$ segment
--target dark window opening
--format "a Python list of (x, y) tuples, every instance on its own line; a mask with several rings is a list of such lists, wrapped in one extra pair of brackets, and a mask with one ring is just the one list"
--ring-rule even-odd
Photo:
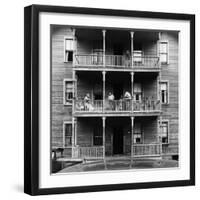
[(103, 144), (103, 138), (102, 134), (103, 134), (101, 129), (95, 129), (93, 135), (94, 133), (93, 138), (93, 145), (96, 146), (102, 146)]

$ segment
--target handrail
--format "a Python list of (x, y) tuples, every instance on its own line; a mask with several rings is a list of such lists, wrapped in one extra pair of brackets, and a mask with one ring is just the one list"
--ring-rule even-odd
[[(92, 100), (86, 101), (83, 99), (78, 99), (74, 100), (74, 110), (78, 112), (103, 112), (103, 110), (105, 110), (105, 112), (117, 112), (126, 111), (131, 112), (133, 109), (133, 112), (145, 112), (156, 111), (160, 111), (161, 107), (160, 106), (160, 101), (156, 100), (152, 100), (151, 98), (147, 98), (145, 99), (140, 101), (136, 101), (131, 99), (111, 100), (106, 99), (105, 102), (105, 104), (103, 104), (103, 100)], [(103, 108), (104, 105), (104, 109)]]
[(133, 144), (131, 148), (132, 148), (133, 156), (134, 157), (149, 156), (160, 156), (162, 151), (162, 144), (160, 143), (151, 143), (149, 144)]
[(77, 147), (72, 147), (72, 157), (75, 158), (81, 158), (85, 159), (90, 158), (96, 159), (103, 158), (103, 153), (104, 147), (102, 146), (95, 146), (85, 147), (75, 146)]
[[(105, 66), (107, 67), (133, 68), (131, 67), (136, 68), (159, 68), (159, 57), (157, 56), (152, 55), (136, 56), (130, 56), (128, 57), (124, 55), (105, 55)], [(75, 65), (81, 66), (81, 65), (90, 67), (101, 66), (103, 67), (103, 62), (104, 64), (103, 58), (103, 54), (79, 54), (75, 55)]]

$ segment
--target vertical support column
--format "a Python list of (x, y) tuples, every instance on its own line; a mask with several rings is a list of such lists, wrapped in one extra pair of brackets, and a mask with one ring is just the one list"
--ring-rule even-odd
[(77, 119), (75, 116), (74, 121), (74, 146), (77, 146)]
[(134, 94), (134, 72), (131, 72), (131, 97), (132, 95), (131, 106), (133, 112), (134, 108), (134, 100), (133, 102), (134, 98), (133, 100)]
[(72, 81), (73, 86), (72, 89), (73, 96), (72, 105), (72, 113), (74, 113), (75, 109), (75, 105), (76, 95), (75, 97), (76, 93), (75, 94), (76, 87), (75, 89), (76, 83), (76, 77), (75, 79), (76, 75), (76, 72), (73, 68), (72, 75), (72, 79), (73, 83)]
[(76, 50), (76, 43), (75, 45), (76, 41), (76, 36), (75, 38), (76, 29), (74, 28), (72, 29), (73, 43), (73, 68), (75, 65), (75, 56), (77, 48)]
[(105, 144), (106, 146), (105, 135), (105, 131), (106, 121), (106, 117), (102, 117), (103, 131), (103, 156), (105, 168), (106, 168), (106, 162), (105, 151), (105, 146), (106, 148)]
[(72, 155), (71, 157), (73, 158), (74, 156), (74, 145), (75, 147), (74, 142), (74, 123), (75, 119), (76, 118), (72, 117), (72, 142), (71, 140), (72, 146), (72, 153), (71, 151)]
[(105, 110), (105, 91), (106, 77), (106, 72), (104, 71), (102, 71), (103, 79), (103, 113)]
[(106, 34), (106, 30), (102, 30), (103, 36), (103, 67), (105, 67), (106, 63), (105, 64), (106, 59), (105, 56), (106, 44), (105, 40)]
[(133, 139), (134, 129), (134, 117), (131, 117), (131, 159), (130, 168), (132, 168), (133, 160), (133, 152), (134, 154), (133, 150), (133, 146), (134, 140), (133, 142), (134, 137)]
[(132, 31), (130, 32), (131, 36), (131, 63), (132, 69), (134, 64), (133, 61), (134, 47), (133, 38), (134, 40), (134, 32)]

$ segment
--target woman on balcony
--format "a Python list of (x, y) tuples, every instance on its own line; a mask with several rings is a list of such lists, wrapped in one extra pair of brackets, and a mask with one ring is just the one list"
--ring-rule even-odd
[(125, 61), (125, 67), (130, 67), (131, 65), (131, 55), (128, 49), (125, 53), (125, 57), (124, 55)]
[(93, 107), (92, 108), (91, 102), (90, 95), (91, 94), (87, 93), (84, 98), (84, 106), (85, 110), (90, 111), (91, 111)]
[(131, 92), (126, 91), (124, 95), (125, 105), (124, 110), (128, 111), (129, 110), (130, 110), (131, 101), (132, 97), (130, 93)]
[(109, 108), (110, 110), (114, 110), (115, 108), (114, 104), (114, 100), (115, 98), (113, 93), (109, 92), (108, 96)]

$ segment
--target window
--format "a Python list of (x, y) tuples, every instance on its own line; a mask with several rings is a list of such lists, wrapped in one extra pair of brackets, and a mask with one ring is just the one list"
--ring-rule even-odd
[(142, 63), (142, 51), (140, 50), (136, 50), (138, 51), (133, 51), (133, 59), (134, 63)]
[(161, 103), (164, 104), (168, 104), (169, 103), (169, 99), (168, 101), (169, 98), (168, 93), (168, 82), (161, 82)]
[(64, 61), (67, 62), (72, 62), (73, 60), (74, 43), (74, 42), (73, 38), (65, 38), (64, 45), (65, 49), (64, 56)]
[(103, 134), (101, 129), (96, 129), (95, 127), (93, 134), (93, 145), (96, 146), (102, 146), (103, 144)]
[(70, 122), (66, 123), (65, 121), (64, 126), (64, 135), (65, 139), (64, 137), (65, 147), (68, 147), (72, 145), (72, 123)]
[(66, 105), (70, 105), (72, 104), (73, 96), (73, 84), (72, 80), (64, 80), (64, 104)]
[(101, 49), (93, 49), (93, 64), (98, 65), (102, 65), (103, 63), (103, 50)]
[(163, 64), (167, 64), (168, 62), (168, 42), (163, 42), (165, 41), (161, 42), (160, 41), (159, 50), (160, 58), (160, 62)]
[(161, 140), (163, 144), (165, 144), (169, 142), (168, 139), (168, 130), (169, 132), (168, 128), (169, 130), (168, 121), (162, 121), (162, 124), (160, 125), (161, 131)]
[(137, 101), (141, 101), (142, 97), (142, 88), (140, 83), (134, 83), (134, 100)]
[(142, 132), (141, 123), (135, 123), (134, 128), (134, 135), (133, 136), (134, 144), (138, 144), (142, 143)]

